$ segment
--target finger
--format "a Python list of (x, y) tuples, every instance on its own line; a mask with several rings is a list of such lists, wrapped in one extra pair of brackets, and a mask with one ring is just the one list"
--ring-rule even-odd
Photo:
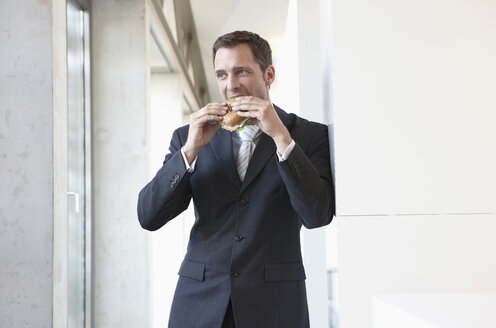
[(223, 103), (211, 103), (209, 104), (203, 108), (206, 111), (217, 110), (221, 110), (227, 108), (227, 106)]
[(237, 114), (242, 117), (251, 118), (249, 125), (250, 124), (254, 124), (258, 125), (258, 123), (263, 121), (264, 119), (264, 117), (260, 112), (256, 111), (238, 111)]
[(246, 100), (238, 103), (236, 101), (231, 108), (235, 111), (264, 111), (268, 108), (267, 103), (257, 98), (253, 97), (254, 101), (250, 101)]
[(241, 97), (236, 97), (234, 103), (248, 103), (256, 101), (262, 99), (252, 96), (239, 96)]
[(196, 112), (191, 115), (191, 123), (194, 124), (199, 124), (201, 125), (206, 123), (207, 122), (212, 121), (216, 122), (220, 121), (225, 113), (226, 112), (212, 112), (201, 110), (197, 112)]
[(238, 113), (238, 114), (245, 113), (257, 113), (261, 111), (261, 108), (258, 108), (260, 107), (249, 104), (243, 104), (241, 105), (233, 106), (232, 109), (234, 111)]
[(243, 117), (249, 117), (254, 118), (258, 116), (258, 111), (250, 110), (236, 110), (237, 115)]
[(209, 123), (213, 121), (217, 122), (221, 120), (222, 120), (223, 116), (221, 115), (211, 114), (207, 114), (209, 115), (204, 115), (197, 119), (199, 120), (196, 120), (200, 123)]
[(198, 116), (215, 115), (224, 116), (227, 111), (227, 107), (222, 105), (223, 104), (217, 104), (219, 105), (215, 105), (207, 106), (198, 111)]

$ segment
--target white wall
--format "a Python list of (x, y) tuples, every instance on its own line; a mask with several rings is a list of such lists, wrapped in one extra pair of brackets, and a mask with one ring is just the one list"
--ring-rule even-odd
[(148, 29), (145, 11), (145, 1), (128, 0), (118, 1), (99, 0), (92, 2), (93, 54), (92, 58), (93, 84), (93, 139), (94, 161), (93, 165), (94, 233), (94, 280), (95, 286), (94, 307), (95, 327), (147, 327), (149, 322), (148, 235), (140, 226), (137, 219), (136, 208), (138, 192), (147, 180), (147, 156), (149, 147), (147, 117), (148, 96), (147, 91), (148, 74), (146, 44)]
[[(286, 111), (291, 112), (313, 121), (329, 124), (332, 118), (330, 103), (331, 96), (329, 82), (331, 72), (329, 64), (330, 56), (329, 30), (330, 16), (330, 0), (291, 0), (288, 4), (288, 11), (284, 38), (277, 42), (274, 53), (274, 65), (276, 69), (276, 81), (271, 87), (271, 100)], [(329, 227), (310, 230), (302, 228), (302, 249), (307, 279), (306, 284), (311, 327), (327, 327), (329, 320), (327, 277), (327, 266), (335, 267), (335, 261), (326, 262), (327, 258), (334, 259), (336, 251), (335, 224), (331, 223)]]
[(496, 61), (495, 22), (496, 2), (487, 0), (465, 1), (402, 1), (384, 0), (373, 2), (358, 0), (346, 1), (336, 0), (333, 5), (334, 53), (334, 99), (337, 142), (342, 144), (336, 148), (340, 163), (339, 172), (341, 182), (338, 186), (340, 214), (435, 213), (487, 213), (496, 211), (495, 193), (496, 175), (489, 174), (496, 165), (495, 136), (493, 130), (496, 100), (492, 95), (495, 85)]
[[(418, 216), (403, 216), (357, 217), (339, 217), (338, 236), (341, 327), (369, 327), (386, 328), (378, 324), (391, 321), (395, 316), (393, 309), (398, 308), (409, 315), (435, 325), (436, 328), (470, 328), (495, 327), (496, 319), (492, 314), (496, 304), (496, 264), (493, 253), (495, 247), (496, 215), (462, 215)], [(408, 327), (412, 319), (405, 315), (405, 321), (396, 322), (396, 327)], [(444, 302), (434, 302), (440, 297), (450, 301), (451, 307), (441, 306)], [(376, 307), (378, 301), (388, 305), (387, 311)], [(478, 302), (473, 302), (480, 294), (490, 296)], [(466, 320), (478, 317), (479, 325), (475, 325), (475, 321)]]
[(51, 1), (0, 1), (0, 94), (0, 269), (0, 327), (51, 327), (52, 323), (53, 205), (52, 90), (53, 85), (52, 72), (52, 49), (51, 34), (52, 30)]
[[(330, 123), (325, 114), (329, 109), (324, 107), (324, 93), (328, 90), (324, 90), (324, 78), (329, 72), (323, 69), (325, 56), (322, 37), (327, 31), (322, 28), (324, 21), (330, 13), (325, 12), (324, 1), (316, 0), (296, 0), (298, 62), (299, 114), (303, 117), (310, 120), (323, 123)], [(307, 278), (306, 282), (311, 327), (328, 327), (328, 305), (326, 263), (326, 239), (325, 228), (311, 230), (303, 229), (303, 256)]]
[[(379, 320), (373, 310), (385, 308), (372, 305), (385, 300), (424, 321), (437, 327), (455, 327), (442, 320), (443, 310), (423, 316), (419, 303), (395, 301), (390, 295), (419, 295), (428, 303), (432, 295), (465, 295), (464, 311), (449, 310), (452, 317), (458, 319), (458, 327), (477, 327), (463, 324), (476, 310), (470, 300), (480, 293), (496, 293), (496, 267), (493, 260), (496, 243), (490, 232), (496, 229), (496, 173), (496, 130), (496, 100), (494, 96), (496, 69), (496, 3), (490, 0), (432, 1), (398, 1), (334, 0), (332, 10), (333, 36), (333, 81), (335, 133), (341, 328), (370, 327)], [(496, 326), (494, 316), (486, 316), (478, 327)], [(494, 298), (484, 298), (485, 305), (494, 308)], [(404, 321), (400, 327), (409, 327)]]

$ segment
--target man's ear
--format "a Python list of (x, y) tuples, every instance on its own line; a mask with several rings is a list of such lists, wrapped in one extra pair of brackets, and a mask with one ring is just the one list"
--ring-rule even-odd
[(266, 86), (269, 86), (274, 82), (275, 78), (275, 70), (274, 66), (270, 65), (265, 69), (264, 79)]

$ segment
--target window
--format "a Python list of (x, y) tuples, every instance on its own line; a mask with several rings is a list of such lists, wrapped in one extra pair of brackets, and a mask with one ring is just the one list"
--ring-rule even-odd
[(91, 255), (91, 238), (90, 169), (90, 135), (89, 78), (89, 19), (88, 15), (76, 0), (67, 1), (67, 53), (68, 85), (67, 132), (68, 148), (67, 153), (68, 177), (68, 211), (67, 215), (68, 225), (68, 303), (67, 307), (68, 315), (68, 327), (80, 327), (91, 326), (91, 292)]

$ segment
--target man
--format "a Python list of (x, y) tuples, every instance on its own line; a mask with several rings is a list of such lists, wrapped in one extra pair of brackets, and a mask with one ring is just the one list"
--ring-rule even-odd
[[(138, 216), (143, 229), (156, 230), (185, 210), (193, 198), (196, 219), (191, 231), (187, 253), (179, 271), (179, 278), (170, 315), (169, 328), (218, 328), (222, 327), (253, 328), (267, 327), (300, 328), (309, 327), (305, 282), (299, 239), (302, 224), (309, 229), (329, 224), (334, 214), (334, 195), (331, 173), (327, 127), (287, 113), (270, 102), (269, 89), (275, 78), (269, 43), (256, 34), (245, 31), (236, 31), (217, 38), (213, 48), (213, 60), (220, 93), (224, 99), (236, 97), (232, 108), (239, 116), (251, 118), (249, 128), (255, 135), (253, 141), (248, 141), (249, 147), (240, 140), (241, 132), (230, 132), (220, 128), (219, 122), (227, 112), (226, 103), (210, 103), (192, 115), (190, 124), (175, 130), (164, 164), (150, 183), (140, 193), (138, 203)], [(247, 169), (238, 172), (236, 161), (241, 149), (253, 150)]]

